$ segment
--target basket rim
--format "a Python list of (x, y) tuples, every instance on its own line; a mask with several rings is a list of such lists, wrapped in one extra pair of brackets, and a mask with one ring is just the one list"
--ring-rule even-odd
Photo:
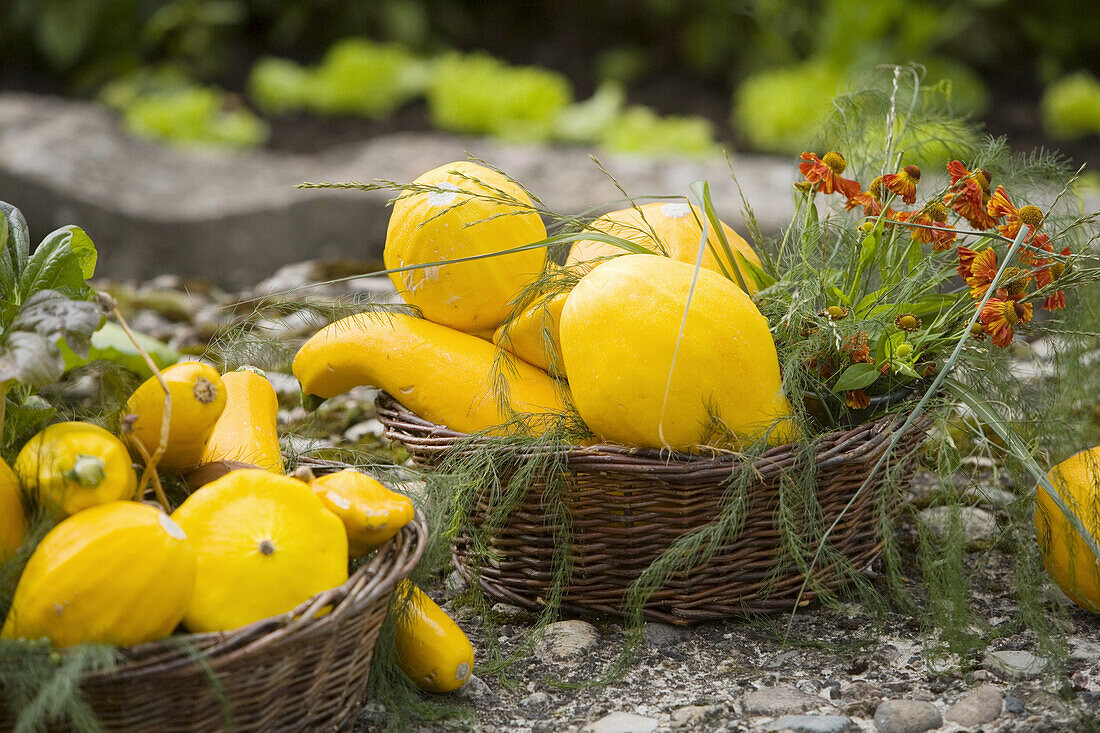
[[(428, 534), (426, 517), (418, 510), (412, 520), (350, 575), (345, 583), (317, 594), (286, 613), (256, 621), (230, 631), (178, 634), (143, 644), (119, 648), (121, 660), (113, 667), (90, 671), (82, 675), (81, 681), (118, 681), (145, 677), (187, 675), (203, 672), (214, 680), (218, 669), (249, 655), (260, 654), (264, 649), (286, 637), (297, 634), (323, 634), (345, 617), (361, 613), (393, 590), (415, 567), (426, 549)], [(328, 613), (317, 616), (325, 607), (332, 607)]]
[[(600, 443), (588, 446), (571, 446), (567, 449), (552, 445), (511, 450), (517, 458), (560, 451), (569, 459), (587, 462), (605, 460), (612, 467), (621, 468), (631, 463), (637, 468), (660, 467), (664, 473), (676, 468), (685, 473), (742, 463), (746, 456), (742, 453), (718, 450), (708, 453), (695, 454), (665, 449), (643, 448), (610, 443)], [(792, 454), (805, 453), (808, 448), (819, 466), (848, 460), (851, 449), (858, 444), (864, 450), (876, 447), (880, 443), (889, 441), (893, 432), (902, 426), (909, 411), (886, 414), (871, 421), (821, 434), (808, 443), (788, 443), (771, 447), (756, 456), (751, 463), (758, 467), (789, 460)], [(416, 414), (387, 392), (379, 391), (375, 401), (388, 438), (398, 440), (408, 446), (408, 439), (413, 438), (417, 448), (431, 452), (442, 451), (472, 436), (435, 423)], [(921, 414), (908, 430), (927, 430), (928, 416)], [(402, 425), (427, 434), (414, 436), (401, 432)]]

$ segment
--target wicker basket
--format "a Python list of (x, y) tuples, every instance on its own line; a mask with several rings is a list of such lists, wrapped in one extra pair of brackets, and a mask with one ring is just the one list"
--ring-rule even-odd
[[(572, 575), (561, 599), (564, 607), (619, 615), (624, 594), (633, 581), (679, 537), (718, 518), (731, 472), (741, 469), (734, 455), (700, 456), (605, 445), (571, 448), (564, 459), (572, 477), (566, 502), (573, 523)], [(781, 538), (775, 522), (780, 474), (800, 468), (800, 456), (788, 445), (769, 449), (752, 464), (757, 477), (750, 490), (743, 532), (720, 549), (707, 564), (676, 573), (649, 600), (644, 610), (651, 619), (681, 624), (751, 612), (775, 612), (793, 608), (805, 579), (796, 567), (777, 567)], [(458, 537), (452, 548), (457, 569), (468, 578), (476, 578), (493, 599), (537, 609), (551, 588), (554, 534), (542, 500), (543, 483), (536, 481), (507, 524), (488, 541), (494, 561), (473, 568), (468, 535)], [(848, 505), (906, 417), (897, 414), (820, 437), (815, 453), (817, 496), (826, 523), (831, 523)], [(383, 393), (377, 398), (378, 414), (389, 438), (402, 442), (418, 464), (436, 466), (448, 450), (466, 436), (420, 418)], [(881, 550), (876, 521), (876, 495), (883, 482), (880, 477), (854, 501), (832, 534), (829, 543), (858, 569), (865, 569)], [(904, 478), (925, 434), (926, 422), (918, 419), (899, 441), (888, 464)], [(835, 567), (825, 566), (815, 569), (814, 583), (835, 591), (845, 576)], [(487, 507), (482, 503), (469, 519), (476, 528), (484, 523)], [(817, 597), (809, 585), (801, 601)], [(897, 511), (892, 502), (886, 511)]]
[[(288, 731), (337, 729), (349, 725), (366, 688), (374, 647), (396, 584), (411, 572), (426, 547), (427, 530), (422, 518), (417, 517), (338, 587), (319, 594), (288, 613), (228, 632), (185, 635), (123, 649), (122, 660), (113, 670), (86, 674), (81, 680), (81, 692), (107, 730), (164, 733), (179, 731)], [(0, 731), (15, 727), (9, 712), (0, 704)], [(317, 613), (328, 606), (332, 611), (315, 619)]]

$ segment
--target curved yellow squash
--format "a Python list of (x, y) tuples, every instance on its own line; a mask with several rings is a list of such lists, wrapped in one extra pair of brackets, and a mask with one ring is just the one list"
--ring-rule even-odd
[[(293, 370), (305, 393), (327, 398), (346, 392), (354, 386), (369, 385), (383, 389), (419, 416), (462, 432), (473, 432), (505, 424), (509, 416), (499, 411), (493, 388), (494, 364), (500, 349), (477, 337), (407, 314), (363, 313), (328, 325), (304, 344), (294, 359)], [(511, 408), (519, 413), (541, 415), (566, 409), (554, 380), (541, 370), (513, 357), (514, 374), (506, 365), (504, 371)]]
[(382, 545), (412, 520), (415, 512), (413, 504), (409, 498), (386, 487), (376, 479), (353, 469), (347, 469), (322, 476), (313, 481), (310, 487), (328, 509), (342, 521), (347, 532), (350, 557), (359, 557)]
[[(1069, 598), (1082, 607), (1096, 613), (1100, 613), (1100, 567), (1086, 544), (1045, 491), (1039, 489), (1036, 496), (1035, 519), (1037, 539), (1047, 572)], [(1087, 531), (1100, 543), (1100, 445), (1076, 454), (1057, 465), (1048, 473), (1048, 478), (1063, 500), (1079, 518)]]
[[(625, 239), (644, 246), (655, 253), (666, 253), (670, 258), (691, 264), (695, 263), (702, 234), (700, 223), (705, 220), (705, 213), (699, 207), (681, 203), (651, 203), (611, 212), (594, 220), (589, 226), (591, 230)], [(740, 270), (751, 295), (757, 291), (758, 287), (752, 276), (737, 264), (731, 262), (713, 229), (708, 223), (708, 246), (703, 254), (702, 267), (721, 274), (725, 272), (737, 283), (734, 266)], [(598, 264), (599, 259), (627, 254), (625, 250), (612, 244), (590, 240), (583, 240), (573, 243), (566, 265)], [(731, 248), (757, 266), (761, 265), (760, 259), (749, 243), (723, 222), (722, 229)]]
[(151, 506), (133, 502), (113, 502), (84, 510), (63, 521), (48, 533), (33, 553), (19, 581), (3, 632), (4, 638), (48, 638), (58, 648), (86, 642), (97, 642), (126, 646), (152, 641), (169, 635), (179, 623), (191, 599), (195, 582), (196, 558), (182, 529), (169, 517)]
[(225, 409), (218, 419), (208, 440), (201, 460), (203, 464), (218, 461), (240, 461), (277, 473), (283, 473), (284, 467), (277, 431), (278, 398), (272, 385), (262, 373), (249, 367), (221, 375), (226, 394)]
[(348, 545), (344, 526), (303, 482), (259, 469), (235, 470), (195, 491), (172, 515), (190, 538), (198, 559), (194, 597), (184, 616), (184, 625), (193, 632), (225, 631), (289, 611), (321, 591), (343, 584), (347, 579)]
[(48, 426), (30, 439), (17, 456), (14, 468), (25, 490), (36, 497), (42, 505), (67, 515), (104, 503), (135, 499), (137, 481), (129, 452), (120, 439), (101, 427), (84, 422), (66, 422)]
[[(708, 429), (711, 411), (719, 415), (727, 428), (742, 439), (756, 439), (790, 411), (783, 395), (776, 350), (766, 321), (749, 298), (732, 282), (709, 270), (700, 270), (678, 352), (677, 341), (694, 266), (654, 255), (627, 255), (603, 263), (583, 278), (570, 295), (563, 310), (560, 329), (562, 349), (574, 403), (587, 425), (604, 440), (637, 446), (691, 450), (714, 437)], [(771, 436), (776, 442), (789, 438), (788, 421), (780, 421)], [(670, 388), (665, 392), (675, 352), (676, 360)]]
[[(167, 447), (158, 464), (158, 468), (173, 471), (182, 471), (200, 464), (208, 440), (226, 405), (226, 391), (220, 375), (213, 367), (197, 362), (185, 362), (168, 367), (161, 372), (172, 396), (170, 423)], [(139, 443), (150, 457), (159, 445), (164, 409), (165, 393), (157, 379), (152, 377), (138, 387), (127, 402), (124, 409), (124, 419), (130, 426), (130, 431), (123, 431), (131, 442)]]
[(0, 564), (12, 557), (23, 543), (26, 532), (26, 521), (20, 484), (15, 474), (5, 461), (0, 458)]
[(548, 302), (542, 303), (537, 302), (511, 321), (501, 325), (493, 335), (492, 340), (498, 347), (506, 349), (521, 359), (550, 373), (564, 374), (564, 367), (561, 358), (559, 327), (560, 316), (569, 292), (556, 293)]
[[(387, 231), (384, 259), (387, 270), (503, 251), (546, 238), (546, 230), (538, 214), (529, 208), (532, 202), (523, 189), (495, 171), (471, 162), (454, 162), (420, 175), (414, 183), (443, 189), (403, 196), (395, 200)], [(538, 248), (506, 255), (394, 273), (389, 276), (406, 302), (419, 308), (428, 320), (470, 333), (491, 331), (507, 316), (511, 299), (541, 271), (546, 251)]]
[(408, 594), (408, 602), (397, 615), (395, 641), (398, 665), (414, 683), (423, 689), (434, 692), (448, 692), (460, 688), (470, 676), (474, 662), (474, 652), (467, 636), (440, 607), (418, 588), (403, 580), (398, 586), (397, 593), (399, 598)]

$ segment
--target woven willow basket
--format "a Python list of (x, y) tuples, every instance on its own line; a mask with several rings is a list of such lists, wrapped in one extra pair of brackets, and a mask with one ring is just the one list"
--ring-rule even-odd
[[(561, 600), (564, 607), (620, 615), (623, 595), (640, 574), (678, 538), (717, 519), (732, 471), (743, 470), (733, 455), (700, 456), (608, 445), (568, 449), (565, 460), (572, 478), (566, 502), (573, 523), (572, 574)], [(775, 521), (781, 474), (804, 469), (799, 454), (788, 444), (767, 450), (751, 465), (758, 479), (751, 485), (743, 532), (722, 547), (706, 564), (676, 573), (650, 599), (643, 610), (650, 619), (682, 624), (746, 613), (787, 611), (795, 607), (805, 577), (794, 567), (777, 567), (781, 537)], [(459, 536), (452, 547), (456, 568), (468, 579), (476, 577), (486, 592), (497, 600), (538, 609), (551, 588), (555, 544), (553, 528), (542, 499), (543, 483), (536, 480), (523, 502), (488, 542), (493, 562), (474, 567), (469, 536)], [(814, 455), (818, 498), (827, 527), (848, 505), (906, 417), (896, 414), (820, 437)], [(446, 452), (467, 436), (417, 417), (385, 393), (377, 399), (378, 416), (390, 438), (402, 442), (418, 465), (437, 466)], [(882, 549), (877, 532), (876, 499), (885, 471), (880, 470), (875, 481), (852, 503), (831, 536), (829, 543), (859, 570), (865, 569)], [(915, 455), (925, 436), (926, 422), (918, 419), (902, 436), (887, 463), (893, 473), (907, 482)], [(813, 584), (836, 591), (845, 576), (825, 563), (814, 571)], [(487, 508), (482, 502), (468, 519), (473, 527), (483, 526)], [(804, 603), (817, 597), (810, 584), (800, 600)]]
[[(419, 515), (350, 576), (344, 585), (320, 593), (290, 612), (228, 632), (184, 635), (120, 650), (123, 658), (113, 670), (86, 674), (81, 681), (81, 692), (106, 730), (165, 733), (181, 731), (294, 731), (338, 729), (349, 726), (366, 689), (374, 648), (396, 584), (412, 571), (426, 547), (427, 528)], [(0, 730), (12, 730), (15, 722), (0, 703)], [(332, 469), (325, 464), (311, 465), (319, 473)], [(332, 611), (317, 618), (317, 613), (328, 606)]]

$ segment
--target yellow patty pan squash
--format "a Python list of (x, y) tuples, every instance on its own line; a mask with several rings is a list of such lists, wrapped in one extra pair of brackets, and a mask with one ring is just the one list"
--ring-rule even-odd
[[(1080, 606), (1095, 613), (1100, 613), (1100, 569), (1089, 548), (1045, 491), (1038, 489), (1034, 517), (1038, 542), (1047, 572), (1067, 596)], [(1048, 478), (1063, 500), (1081, 521), (1085, 529), (1100, 543), (1100, 445), (1076, 454), (1055, 466), (1048, 474)]]
[(129, 452), (120, 439), (101, 427), (84, 422), (66, 422), (48, 426), (30, 439), (17, 455), (14, 467), (25, 491), (45, 507), (69, 515), (96, 505), (123, 500), (136, 499), (137, 481)]
[(126, 646), (157, 640), (168, 635), (178, 626), (191, 599), (195, 583), (196, 559), (184, 532), (171, 518), (157, 509), (141, 503), (124, 501), (104, 504), (76, 513), (53, 528), (35, 549), (20, 579), (2, 632), (3, 638), (48, 639), (58, 648), (91, 641)]
[(359, 557), (382, 545), (412, 520), (415, 512), (413, 504), (409, 498), (386, 487), (375, 479), (351, 468), (315, 478), (309, 486), (322, 501), (327, 509), (341, 520), (347, 532), (349, 556)]
[[(407, 314), (378, 312), (355, 315), (326, 326), (303, 345), (293, 361), (293, 371), (305, 393), (328, 399), (361, 384), (384, 389), (408, 408), (424, 418), (462, 432), (473, 432), (504, 424), (510, 417), (499, 410), (492, 386), (499, 349), (483, 339)], [(519, 413), (539, 415), (565, 410), (563, 400), (555, 381), (542, 371), (516, 358), (502, 368), (512, 409)]]
[[(171, 395), (171, 410), (167, 448), (158, 463), (158, 468), (170, 471), (183, 471), (200, 464), (208, 440), (226, 405), (226, 390), (220, 375), (212, 366), (198, 362), (185, 362), (168, 367), (161, 372)], [(127, 401), (124, 410), (124, 433), (131, 443), (139, 444), (147, 455), (152, 456), (160, 442), (165, 400), (165, 392), (157, 379), (152, 377), (139, 386)]]
[(398, 598), (407, 596), (407, 602), (398, 613), (395, 628), (395, 643), (398, 665), (413, 682), (422, 689), (434, 692), (448, 692), (460, 688), (470, 676), (474, 662), (474, 651), (468, 638), (459, 626), (429, 597), (418, 588), (403, 579), (396, 590)]
[(26, 521), (20, 484), (15, 474), (5, 461), (0, 458), (0, 563), (4, 562), (12, 557), (23, 543), (26, 533)]
[[(384, 254), (387, 270), (503, 251), (546, 238), (546, 230), (538, 214), (531, 209), (532, 201), (521, 187), (495, 171), (471, 162), (454, 162), (432, 170), (417, 178), (414, 184), (442, 189), (401, 196), (395, 201), (388, 226)], [(408, 270), (389, 275), (406, 303), (418, 307), (428, 320), (470, 333), (493, 330), (509, 313), (509, 301), (541, 271), (545, 256), (543, 248), (534, 249), (466, 262)]]
[[(705, 213), (698, 206), (690, 206), (686, 203), (651, 203), (607, 213), (591, 222), (589, 229), (605, 234), (619, 237), (641, 245), (656, 253), (663, 253), (673, 259), (691, 264), (695, 263), (702, 234), (701, 223), (705, 221)], [(731, 262), (713, 228), (708, 223), (708, 246), (703, 254), (702, 267), (727, 276), (737, 283), (734, 267), (740, 270), (751, 295), (759, 288), (750, 273), (738, 263)], [(566, 264), (595, 266), (602, 258), (626, 255), (627, 251), (612, 244), (590, 240), (582, 240), (574, 243)], [(721, 222), (722, 229), (732, 250), (759, 267), (762, 263), (751, 245), (726, 224)]]
[[(572, 290), (563, 310), (560, 329), (563, 356), (576, 408), (590, 429), (604, 440), (635, 446), (691, 450), (711, 439), (710, 416), (713, 411), (740, 440), (756, 440), (791, 409), (783, 395), (775, 346), (767, 322), (746, 294), (725, 278), (709, 270), (700, 270), (682, 335), (677, 344), (687, 296), (695, 270), (692, 265), (654, 255), (634, 254), (615, 258), (597, 266)], [(782, 420), (772, 432), (772, 440), (789, 439), (788, 421)], [(675, 353), (675, 370), (668, 384)]]
[(217, 461), (240, 461), (277, 473), (283, 473), (284, 467), (277, 431), (278, 398), (272, 385), (262, 372), (248, 367), (221, 375), (226, 394), (225, 408), (215, 425), (200, 461), (205, 464)]
[(348, 578), (348, 540), (342, 523), (303, 482), (260, 469), (242, 469), (231, 472), (197, 490), (172, 515), (188, 535), (197, 556), (197, 573), (194, 596), (184, 616), (184, 625), (192, 632), (226, 631), (291, 610), (317, 593), (343, 584)]

